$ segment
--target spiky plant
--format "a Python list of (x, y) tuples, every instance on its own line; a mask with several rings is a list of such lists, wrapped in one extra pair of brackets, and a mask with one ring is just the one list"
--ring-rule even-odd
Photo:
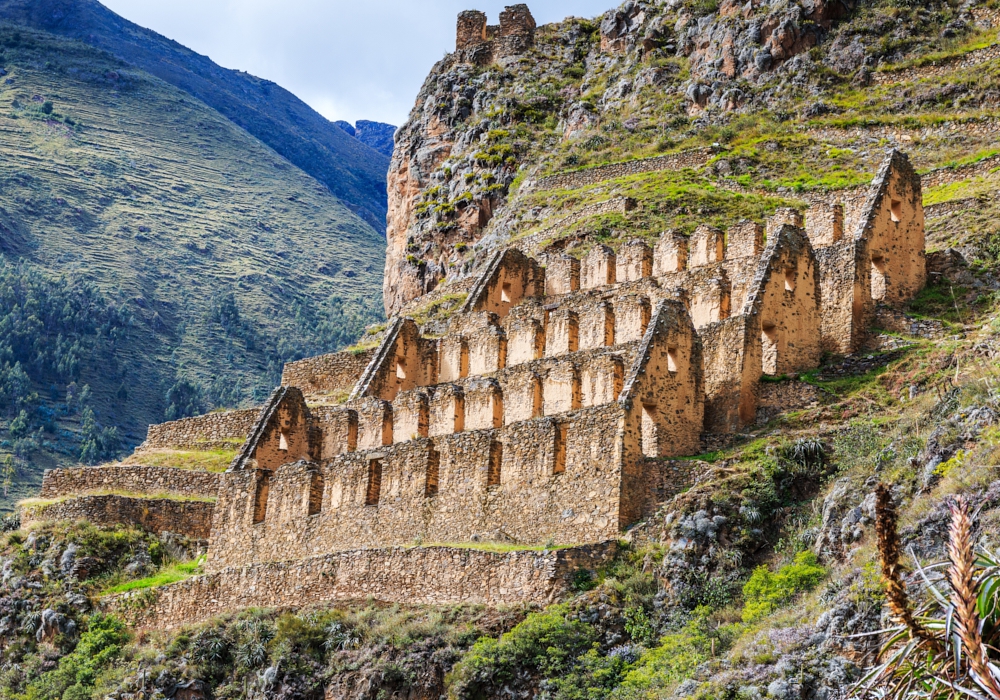
[[(895, 508), (888, 488), (880, 483), (876, 492), (876, 531), (888, 607), (898, 626), (883, 631), (887, 638), (880, 655), (881, 662), (869, 670), (855, 688), (855, 696), (899, 700), (906, 698), (1000, 700), (1000, 652), (995, 646), (1000, 598), (1000, 565), (996, 556), (984, 550), (975, 553), (972, 519), (967, 502), (959, 497), (952, 506), (948, 561), (917, 569), (922, 583), (919, 596), (912, 597), (903, 579)], [(938, 586), (945, 582), (949, 585), (948, 596)]]

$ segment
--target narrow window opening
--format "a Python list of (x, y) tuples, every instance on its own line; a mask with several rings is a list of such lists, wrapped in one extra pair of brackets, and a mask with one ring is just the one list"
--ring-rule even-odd
[(568, 321), (568, 335), (567, 346), (568, 352), (577, 352), (579, 348), (579, 325), (576, 317), (571, 317)]
[(503, 283), (501, 290), (501, 302), (507, 303), (511, 303), (512, 295), (512, 287), (510, 283)]
[(555, 431), (555, 442), (553, 472), (555, 474), (561, 474), (566, 471), (567, 453), (568, 424), (557, 424)]
[(890, 214), (892, 222), (900, 222), (902, 218), (902, 202), (899, 200), (891, 200), (891, 209)]
[(402, 380), (406, 380), (406, 364), (404, 359), (397, 358), (396, 363), (396, 375), (397, 379)]
[(465, 411), (464, 406), (464, 396), (459, 395), (455, 397), (454, 404), (455, 411), (454, 414), (454, 432), (459, 433), (464, 431), (464, 415)]
[(646, 303), (641, 306), (641, 335), (644, 336), (648, 328), (651, 318), (651, 309), (650, 304)]
[(487, 487), (493, 487), (500, 486), (501, 482), (501, 471), (503, 452), (503, 448), (502, 443), (494, 441), (490, 447), (487, 480)]
[(460, 357), (459, 378), (465, 378), (469, 376), (469, 347), (467, 341), (463, 340), (462, 339), (460, 347)]
[(263, 523), (266, 517), (269, 488), (270, 472), (258, 472), (258, 476), (255, 491), (253, 524)]
[(288, 442), (286, 434), (282, 431), (279, 436), (279, 450), (284, 451), (288, 451)]
[(604, 346), (611, 347), (615, 345), (615, 316), (613, 310), (609, 308), (605, 314), (604, 334), (605, 338)]
[(324, 479), (322, 474), (318, 470), (311, 473), (310, 483), (308, 509), (308, 515), (312, 516), (321, 514), (324, 489)]
[(789, 268), (784, 271), (784, 289), (790, 292), (794, 292), (796, 280), (796, 270), (793, 268)]
[(380, 498), (382, 475), (382, 462), (379, 460), (373, 460), (369, 461), (368, 478), (365, 506), (377, 506), (379, 502)]
[(678, 370), (677, 353), (677, 348), (668, 348), (667, 353), (667, 359), (668, 371), (675, 374)]
[(642, 450), (644, 456), (651, 458), (659, 457), (660, 452), (659, 447), (658, 411), (656, 406), (644, 404), (642, 407), (642, 428), (641, 432)]
[(439, 485), (440, 453), (431, 447), (428, 454), (425, 488), (425, 497), (430, 498), (438, 495)]

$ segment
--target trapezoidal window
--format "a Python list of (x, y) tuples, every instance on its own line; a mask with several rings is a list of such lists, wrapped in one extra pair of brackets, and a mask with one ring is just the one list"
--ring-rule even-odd
[(778, 332), (777, 328), (774, 324), (766, 323), (762, 327), (762, 370), (764, 374), (773, 376), (777, 374), (778, 358)]
[(380, 499), (382, 476), (382, 464), (381, 460), (370, 460), (368, 470), (368, 479), (365, 503), (366, 506), (378, 506)]
[(656, 405), (650, 404), (642, 404), (641, 447), (643, 455), (649, 458), (654, 458), (659, 457), (660, 453), (659, 444), (659, 437), (658, 410)]
[(667, 368), (670, 373), (676, 373), (678, 370), (678, 361), (677, 348), (670, 347), (667, 351)]
[(428, 454), (425, 484), (425, 497), (430, 498), (438, 495), (439, 487), (440, 453), (431, 447)]
[(604, 316), (604, 346), (611, 347), (615, 345), (615, 317), (613, 309), (609, 306), (605, 309)]
[(460, 344), (459, 374), (459, 378), (467, 378), (469, 375), (469, 346), (467, 341), (463, 339)]
[(324, 487), (324, 478), (321, 472), (317, 471), (313, 471), (310, 475), (309, 495), (308, 504), (308, 515), (312, 516), (320, 514), (322, 510)]
[(396, 371), (395, 369), (396, 378), (401, 382), (407, 378), (406, 370), (406, 364), (405, 359), (401, 358), (397, 358), (396, 361)]
[(555, 427), (555, 440), (554, 451), (553, 474), (561, 474), (566, 471), (568, 434), (568, 424), (559, 423)]
[(253, 524), (258, 524), (263, 523), (266, 517), (269, 491), (270, 472), (258, 472), (258, 476), (255, 489), (255, 493), (253, 517)]
[(286, 434), (284, 432), (280, 432), (279, 439), (279, 450), (284, 451), (288, 451), (289, 447), (288, 446), (288, 442)]
[(500, 296), (501, 302), (510, 304), (512, 301), (512, 285), (509, 283), (504, 283), (501, 288), (501, 294)]
[(501, 485), (501, 471), (503, 456), (503, 446), (501, 442), (493, 441), (490, 446), (487, 476), (487, 487), (497, 487)]
[(796, 270), (793, 268), (786, 268), (784, 272), (784, 290), (790, 292), (794, 292), (796, 284)]
[(881, 256), (873, 256), (871, 270), (871, 295), (873, 300), (877, 301), (884, 300), (886, 296), (886, 288), (887, 284), (886, 277), (886, 260)]
[(890, 213), (891, 221), (896, 222), (901, 222), (902, 218), (902, 202), (899, 200), (891, 199)]

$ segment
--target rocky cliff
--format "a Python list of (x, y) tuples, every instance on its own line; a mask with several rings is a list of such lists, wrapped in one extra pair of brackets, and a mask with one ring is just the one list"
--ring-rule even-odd
[[(476, 250), (521, 234), (570, 209), (574, 203), (541, 201), (534, 180), (555, 172), (708, 146), (717, 149), (717, 162), (711, 174), (761, 185), (772, 194), (860, 183), (869, 177), (882, 151), (854, 148), (848, 135), (817, 134), (823, 118), (832, 123), (884, 71), (917, 55), (940, 51), (990, 30), (994, 13), (987, 4), (938, 2), (919, 7), (889, 2), (861, 5), (850, 0), (808, 0), (793, 2), (674, 0), (651, 2), (631, 0), (594, 21), (572, 19), (538, 28), (532, 46), (497, 57), (463, 47), (436, 64), (419, 93), (408, 122), (400, 128), (388, 178), (387, 260), (383, 299), (390, 315), (442, 283), (463, 279), (482, 257)], [(773, 157), (759, 148), (764, 132), (797, 133), (795, 152), (801, 164), (833, 147), (851, 162), (830, 164), (848, 174), (834, 181), (804, 183), (785, 158), (793, 154), (773, 139)], [(869, 100), (871, 111), (932, 110), (948, 98), (929, 89), (904, 104), (880, 93)], [(924, 166), (943, 162), (945, 155), (928, 149)], [(989, 99), (986, 89), (966, 95), (965, 100)], [(779, 179), (794, 185), (779, 192)]]

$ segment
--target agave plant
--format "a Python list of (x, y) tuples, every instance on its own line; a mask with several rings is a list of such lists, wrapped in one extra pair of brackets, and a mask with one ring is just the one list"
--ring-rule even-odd
[(888, 487), (880, 483), (876, 492), (876, 532), (888, 607), (897, 625), (881, 632), (886, 636), (879, 663), (869, 670), (854, 688), (855, 696), (865, 698), (925, 698), (932, 700), (963, 697), (978, 700), (1000, 700), (1000, 613), (1000, 560), (995, 553), (975, 548), (969, 504), (960, 497), (952, 504), (947, 561), (925, 567), (917, 566), (922, 590), (915, 603), (903, 579), (896, 513)]

